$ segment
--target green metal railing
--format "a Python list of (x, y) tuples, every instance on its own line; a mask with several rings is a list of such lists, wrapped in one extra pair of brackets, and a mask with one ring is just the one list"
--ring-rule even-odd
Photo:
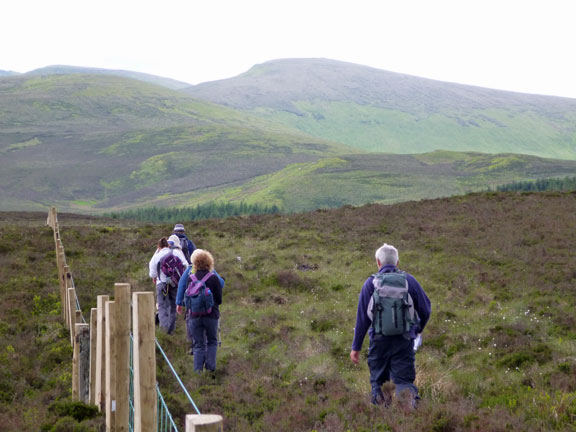
[(157, 432), (178, 432), (178, 429), (171, 415), (163, 397), (158, 384), (156, 385), (157, 393)]
[[(158, 383), (156, 384), (157, 398), (157, 432), (178, 432), (178, 428), (171, 414), (159, 387)], [(131, 333), (130, 338), (130, 358), (129, 413), (129, 431), (134, 432), (134, 387), (133, 364), (133, 338)], [(197, 414), (201, 414), (198, 408), (194, 402), (172, 364), (156, 338), (156, 345), (177, 381), (187, 397)]]

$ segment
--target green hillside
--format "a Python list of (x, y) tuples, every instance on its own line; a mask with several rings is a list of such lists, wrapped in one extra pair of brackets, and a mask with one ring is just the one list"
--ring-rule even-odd
[(40, 209), (55, 203), (62, 208), (114, 207), (128, 204), (143, 203), (162, 195), (201, 189), (206, 187), (240, 182), (281, 169), (291, 163), (316, 161), (319, 157), (347, 152), (345, 148), (251, 116), (232, 109), (201, 101), (165, 88), (121, 77), (73, 74), (0, 79), (0, 183), (0, 209)]
[[(512, 182), (575, 175), (576, 161), (517, 155), (442, 151), (414, 154), (367, 153), (339, 143), (335, 132), (333, 141), (315, 137), (316, 132), (305, 133), (293, 126), (258, 117), (254, 113), (206, 102), (166, 88), (123, 77), (72, 73), (41, 76), (0, 77), (0, 210), (42, 210), (54, 205), (63, 210), (96, 213), (152, 206), (179, 207), (231, 202), (278, 207), (287, 212), (379, 202), (386, 203), (454, 195)], [(344, 130), (349, 119), (340, 117), (333, 128), (342, 128), (342, 135), (354, 136), (354, 130)], [(389, 129), (402, 130), (402, 121), (389, 123)], [(403, 143), (396, 149), (403, 153), (412, 151)], [(411, 134), (419, 134), (405, 123), (404, 130)], [(538, 134), (526, 129), (526, 136)], [(404, 115), (399, 111), (394, 114), (396, 119)], [(435, 137), (438, 144), (450, 145)]]
[(190, 86), (190, 84), (172, 79), (144, 73), (125, 70), (117, 70), (97, 68), (60, 65), (54, 65), (33, 70), (26, 73), (26, 75), (40, 75), (45, 76), (49, 75), (76, 74), (93, 75), (97, 74), (110, 75), (134, 79), (145, 82), (158, 85), (172, 89), (182, 89)]
[[(576, 385), (574, 307), (576, 303), (573, 247), (576, 242), (576, 194), (556, 193), (489, 193), (384, 206), (372, 205), (290, 215), (239, 217), (224, 220), (182, 221), (196, 245), (214, 252), (217, 270), (226, 278), (222, 316), (222, 340), (215, 377), (194, 375), (185, 340), (184, 322), (179, 318), (175, 336), (156, 335), (202, 413), (221, 413), (227, 431), (393, 431), (402, 432), (455, 431), (528, 432), (573, 431), (576, 425)], [(4, 272), (0, 284), (0, 423), (5, 431), (47, 431), (59, 420), (58, 411), (48, 408), (70, 397), (72, 358), (69, 337), (61, 319), (52, 230), (45, 226), (46, 213), (0, 213), (0, 258)], [(417, 382), (423, 399), (417, 412), (406, 411), (397, 401), (387, 410), (370, 406), (366, 340), (358, 367), (349, 360), (358, 294), (365, 278), (375, 271), (374, 252), (384, 241), (399, 247), (401, 267), (419, 280), (433, 303), (433, 314), (425, 331), (423, 345), (416, 355)], [(134, 291), (153, 289), (146, 269), (158, 239), (170, 232), (174, 224), (143, 224), (59, 214), (61, 235), (83, 311), (95, 307), (96, 295), (112, 294), (115, 282), (129, 282)], [(167, 402), (179, 425), (192, 408), (165, 366), (158, 367), (158, 378)], [(95, 431), (98, 424), (93, 420), (74, 430)]]
[(576, 99), (516, 93), (430, 80), (353, 64), (323, 59), (287, 59), (263, 63), (234, 78), (205, 83), (182, 90), (193, 96), (243, 110), (292, 126), (312, 135), (338, 142), (363, 150), (392, 153), (421, 153), (442, 149), (458, 151), (478, 151), (494, 153), (516, 153), (563, 159), (576, 159)]
[(459, 195), (472, 191), (485, 190), (489, 187), (511, 182), (518, 178), (529, 179), (571, 175), (576, 171), (576, 161), (569, 161), (545, 159), (525, 155), (468, 153), (437, 151), (432, 153), (411, 155), (378, 154), (346, 155), (330, 158), (323, 158), (316, 162), (296, 163), (274, 173), (256, 177), (240, 185), (213, 187), (172, 196), (164, 196), (148, 204), (171, 206), (184, 202), (201, 204), (215, 201), (225, 203), (229, 202), (275, 205), (286, 211), (307, 211), (319, 208), (331, 208), (347, 205), (361, 205), (374, 202), (390, 204), (405, 201)]

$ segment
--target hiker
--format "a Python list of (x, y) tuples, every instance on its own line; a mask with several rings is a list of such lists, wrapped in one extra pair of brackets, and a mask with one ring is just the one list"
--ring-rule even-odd
[[(164, 237), (158, 242), (158, 249), (154, 254), (149, 263), (149, 275), (153, 280), (156, 286), (159, 325), (164, 329), (167, 334), (172, 334), (175, 328), (176, 322), (176, 300), (177, 288), (179, 280), (188, 265), (188, 262), (181, 250), (177, 247), (172, 248), (168, 240)], [(179, 239), (175, 236), (169, 238), (174, 246), (179, 246)]]
[[(176, 301), (178, 314), (182, 313), (186, 306), (186, 325), (193, 338), (194, 372), (202, 373), (204, 368), (208, 371), (214, 372), (216, 368), (216, 358), (218, 342), (218, 324), (220, 316), (219, 306), (222, 302), (222, 286), (219, 278), (214, 272), (214, 259), (210, 252), (200, 249), (196, 249), (191, 256), (192, 263), (195, 273), (191, 273), (191, 266), (186, 270), (179, 283)], [(209, 289), (209, 296), (205, 295)], [(197, 292), (195, 296), (191, 295)], [(200, 305), (201, 301), (205, 303)]]
[[(181, 224), (176, 224), (174, 227), (174, 234), (171, 235), (171, 237), (177, 237), (180, 241), (180, 246), (184, 255), (189, 263), (191, 263), (191, 255), (196, 248), (194, 244), (186, 235), (184, 226)], [(193, 337), (187, 326), (186, 329), (186, 337), (190, 344), (189, 354), (193, 356)]]
[(387, 381), (392, 380), (396, 387), (396, 397), (402, 396), (403, 391), (408, 391), (411, 407), (416, 408), (419, 400), (418, 389), (414, 384), (415, 376), (415, 360), (414, 339), (422, 332), (428, 321), (431, 313), (431, 303), (423, 289), (413, 276), (398, 269), (399, 260), (397, 249), (393, 246), (385, 244), (376, 251), (375, 255), (378, 272), (366, 279), (360, 293), (357, 312), (354, 336), (350, 357), (353, 363), (357, 365), (365, 334), (369, 333), (370, 342), (367, 360), (370, 372), (371, 394), (371, 402), (376, 405), (389, 405), (392, 400), (392, 391), (387, 389), (383, 393), (382, 386)]
[(172, 250), (179, 249), (185, 259), (184, 262), (185, 265), (188, 266), (190, 265), (190, 259), (186, 258), (181, 243), (180, 238), (174, 234), (173, 234), (168, 238), (168, 242), (169, 246)]
[(191, 256), (194, 251), (196, 247), (193, 242), (189, 239), (185, 233), (185, 227), (181, 224), (175, 224), (173, 231), (173, 235), (177, 235), (180, 240), (181, 247), (184, 254), (189, 263), (192, 257)]

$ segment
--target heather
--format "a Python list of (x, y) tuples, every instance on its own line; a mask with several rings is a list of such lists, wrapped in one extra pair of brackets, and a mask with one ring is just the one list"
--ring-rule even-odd
[[(216, 268), (226, 279), (222, 317), (222, 339), (216, 376), (194, 376), (184, 337), (184, 322), (179, 319), (176, 335), (169, 337), (158, 332), (159, 339), (202, 412), (223, 414), (227, 431), (444, 431), (573, 430), (576, 426), (576, 353), (574, 317), (576, 271), (573, 249), (576, 239), (576, 194), (557, 192), (531, 193), (497, 193), (493, 192), (384, 206), (377, 204), (288, 215), (257, 215), (183, 222), (196, 245), (214, 252)], [(0, 423), (10, 430), (46, 430), (65, 418), (54, 405), (70, 398), (71, 349), (59, 313), (53, 238), (43, 213), (0, 213), (0, 294)], [(358, 294), (363, 280), (375, 270), (373, 251), (385, 241), (400, 249), (400, 267), (417, 277), (433, 302), (433, 314), (417, 356), (418, 382), (423, 400), (417, 412), (410, 411), (398, 400), (387, 410), (368, 404), (368, 374), (364, 351), (359, 366), (352, 365), (348, 356), (352, 338)], [(158, 239), (170, 233), (173, 224), (156, 224), (60, 214), (61, 235), (83, 310), (94, 308), (97, 294), (112, 294), (114, 282), (130, 282), (134, 290), (152, 290), (146, 267)], [(193, 411), (160, 360), (158, 378), (173, 413), (180, 418)], [(94, 419), (82, 420), (86, 428), (96, 428)]]

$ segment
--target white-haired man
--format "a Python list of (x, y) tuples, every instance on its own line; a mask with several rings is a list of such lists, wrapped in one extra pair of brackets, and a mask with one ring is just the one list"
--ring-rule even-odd
[(371, 395), (372, 404), (389, 406), (392, 397), (391, 393), (382, 391), (382, 385), (387, 381), (392, 380), (396, 386), (396, 395), (408, 389), (412, 406), (416, 407), (419, 399), (418, 390), (414, 384), (415, 376), (415, 364), (414, 341), (417, 334), (421, 333), (429, 319), (431, 312), (431, 303), (421, 286), (413, 276), (398, 269), (399, 258), (397, 249), (393, 246), (385, 244), (376, 251), (375, 255), (378, 272), (366, 279), (359, 296), (355, 330), (350, 359), (357, 365), (365, 334), (369, 333), (370, 345), (367, 359), (370, 371)]

